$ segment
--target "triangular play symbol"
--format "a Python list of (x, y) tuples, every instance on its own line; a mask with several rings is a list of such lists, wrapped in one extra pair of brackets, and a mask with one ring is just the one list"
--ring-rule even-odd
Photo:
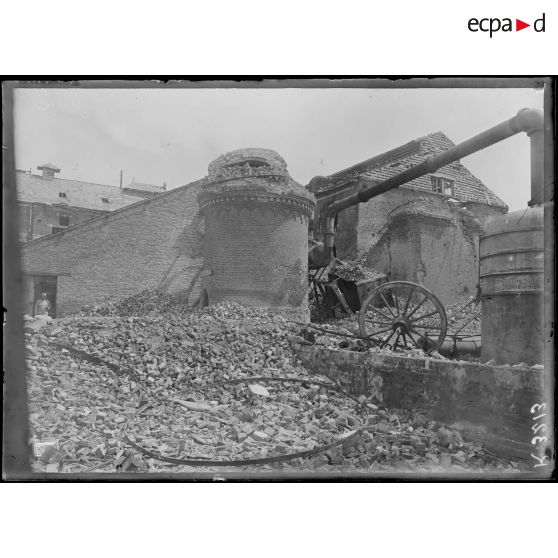
[(516, 19), (516, 31), (519, 31), (526, 28), (530, 26), (531, 25), (522, 21), (523, 20)]

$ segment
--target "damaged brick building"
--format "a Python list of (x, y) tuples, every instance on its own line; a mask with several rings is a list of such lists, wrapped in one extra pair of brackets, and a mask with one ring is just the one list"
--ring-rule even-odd
[[(353, 206), (338, 214), (336, 242), (337, 256), (343, 259), (350, 259), (365, 252), (367, 265), (387, 275), (390, 280), (405, 280), (422, 283), (445, 303), (453, 301), (458, 297), (474, 295), (478, 279), (479, 262), (478, 253), (478, 240), (488, 222), (493, 218), (507, 212), (507, 205), (458, 161), (444, 167), (434, 174), (428, 174), (372, 199), (367, 203)], [(437, 132), (408, 143), (331, 175), (329, 184), (324, 183), (313, 189), (319, 208), (325, 201), (325, 197), (333, 194), (336, 200), (354, 192), (355, 178), (361, 177), (378, 183), (418, 164), (426, 158), (453, 147), (454, 143), (442, 132)]]
[[(307, 240), (308, 220), (314, 208), (314, 197), (288, 175), (286, 162), (273, 151), (262, 149), (244, 149), (226, 154), (210, 164), (208, 177), (24, 244), (22, 250), (26, 312), (31, 315), (42, 288), (46, 288), (56, 318), (76, 312), (86, 305), (120, 299), (147, 289), (182, 295), (185, 302), (206, 304), (222, 300), (235, 300), (247, 305), (263, 306), (299, 317), (307, 316)], [(282, 246), (281, 258), (269, 255), (270, 246)]]
[[(272, 307), (291, 309), (302, 315), (307, 311), (303, 285), (306, 276), (307, 224), (315, 201), (311, 193), (288, 176), (285, 162), (274, 152), (261, 149), (236, 150), (210, 165), (208, 178), (163, 193), (149, 192), (134, 198), (136, 202), (96, 216), (25, 243), (22, 249), (26, 311), (31, 315), (40, 292), (47, 292), (56, 317), (74, 313), (85, 305), (117, 300), (149, 288), (182, 295), (188, 303), (233, 297), (244, 302), (249, 290), (253, 304), (262, 299)], [(346, 259), (367, 251), (367, 264), (395, 279), (421, 282), (445, 303), (474, 293), (478, 278), (478, 238), (488, 220), (507, 211), (506, 205), (458, 162), (444, 167), (439, 173), (428, 175), (338, 214), (337, 255)], [(440, 131), (332, 175), (333, 188), (314, 191), (319, 209), (326, 194), (347, 195), (355, 176), (363, 176), (378, 182), (454, 144)], [(279, 242), (290, 248), (280, 260), (266, 264), (265, 251)], [(252, 248), (239, 247), (243, 233), (252, 244)], [(274, 294), (267, 291), (276, 283), (281, 287)], [(213, 254), (221, 254), (221, 263), (212, 262)], [(207, 236), (204, 215), (210, 224)], [(119, 195), (131, 197), (132, 193), (123, 191)], [(204, 241), (208, 248), (204, 263)], [(225, 266), (228, 257), (233, 264)]]
[(173, 293), (192, 290), (201, 272), (202, 263), (201, 244), (201, 218), (198, 214), (197, 183), (192, 183), (127, 206), (47, 236), (25, 243), (22, 247), (22, 264), (24, 276), (25, 312), (31, 315), (41, 289), (48, 287), (47, 293), (56, 317), (61, 317), (78, 311), (85, 305), (115, 300), (138, 293), (145, 289), (158, 289)]

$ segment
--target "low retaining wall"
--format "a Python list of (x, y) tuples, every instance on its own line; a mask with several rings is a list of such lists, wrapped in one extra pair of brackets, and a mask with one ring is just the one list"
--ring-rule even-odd
[[(464, 438), (482, 443), (486, 449), (503, 456), (534, 461), (530, 453), (540, 454), (541, 447), (532, 446), (534, 420), (531, 411), (533, 405), (544, 403), (549, 409), (551, 388), (543, 370), (537, 369), (490, 366), (458, 361), (446, 361), (430, 358), (413, 358), (375, 353), (366, 353), (329, 349), (315, 345), (297, 345), (296, 349), (305, 367), (309, 370), (340, 381), (341, 385), (353, 394), (365, 394), (377, 399), (388, 407), (416, 410), (435, 420), (446, 424), (460, 431)], [(552, 425), (546, 422), (546, 433), (552, 432)]]

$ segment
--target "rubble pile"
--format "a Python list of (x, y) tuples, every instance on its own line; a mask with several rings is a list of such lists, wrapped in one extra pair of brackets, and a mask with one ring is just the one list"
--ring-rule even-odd
[[(51, 321), (39, 330), (26, 332), (30, 418), (36, 471), (73, 473), (92, 472), (137, 471), (157, 472), (218, 471), (223, 468), (168, 464), (138, 450), (138, 446), (165, 456), (187, 459), (238, 460), (279, 456), (315, 449), (315, 456), (251, 467), (243, 470), (334, 470), (360, 472), (384, 470), (442, 471), (520, 471), (521, 466), (489, 457), (481, 448), (463, 442), (456, 432), (412, 414), (381, 408), (363, 395), (359, 400), (362, 410), (355, 400), (319, 383), (334, 385), (329, 379), (310, 375), (298, 362), (291, 346), (302, 341), (295, 326), (281, 317), (259, 310), (228, 303), (183, 315), (170, 314), (141, 316), (79, 316)], [(320, 447), (338, 440), (342, 443), (318, 454)]]
[[(211, 459), (221, 461), (233, 459), (249, 460), (262, 459), (307, 451), (336, 442), (353, 434), (356, 428), (364, 424), (358, 412), (358, 404), (343, 394), (313, 383), (269, 382), (210, 386), (201, 391), (192, 393), (194, 401), (174, 399), (171, 403), (151, 408), (130, 426), (129, 438), (168, 457), (195, 459)], [(167, 432), (163, 446), (159, 438), (152, 436), (163, 429)], [(209, 403), (198, 403), (203, 398)]]
[(156, 313), (156, 314), (171, 312), (178, 314), (192, 312), (192, 305), (188, 303), (187, 299), (184, 295), (178, 294), (169, 294), (154, 290), (144, 290), (136, 295), (114, 302), (110, 302), (85, 306), (82, 310), (79, 315), (84, 316), (144, 316)]
[(384, 276), (384, 275), (366, 266), (366, 255), (365, 253), (352, 260), (348, 261), (344, 261), (336, 259), (334, 268), (333, 269), (333, 273), (344, 280), (357, 282), (365, 279), (369, 280), (378, 279)]

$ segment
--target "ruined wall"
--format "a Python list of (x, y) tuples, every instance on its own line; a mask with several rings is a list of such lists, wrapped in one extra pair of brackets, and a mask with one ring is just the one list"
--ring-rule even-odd
[(450, 201), (448, 197), (431, 192), (422, 192), (405, 187), (401, 187), (374, 198), (368, 202), (343, 211), (339, 216), (336, 243), (339, 257), (348, 259), (359, 253), (366, 252), (369, 266), (389, 276), (391, 280), (405, 280), (422, 283), (440, 297), (443, 303), (453, 302), (458, 297), (475, 295), (479, 269), (478, 244), (483, 224), (504, 212), (505, 208), (470, 202), (466, 205), (470, 210)]
[(197, 193), (199, 184), (194, 183), (132, 206), (124, 208), (65, 231), (22, 245), (23, 272), (30, 275), (59, 274), (57, 285), (57, 316), (60, 317), (77, 311), (85, 305), (118, 299), (135, 294), (145, 289), (158, 289), (173, 293), (184, 292), (192, 302), (200, 295), (201, 286), (203, 222), (198, 213)]
[(386, 273), (391, 280), (405, 280), (420, 283), (433, 292), (444, 304), (452, 302), (461, 297), (475, 295), (478, 279), (478, 241), (481, 230), (480, 225), (471, 213), (457, 206), (453, 206), (442, 199), (430, 199), (421, 197), (408, 201), (390, 212), (390, 216), (383, 229), (376, 234), (377, 241), (368, 251), (367, 264), (381, 272)]
[(490, 206), (483, 203), (468, 201), (462, 204), (463, 207), (475, 215), (475, 217), (479, 222), (484, 231), (486, 225), (496, 217), (507, 213), (507, 209), (503, 207), (491, 205)]

